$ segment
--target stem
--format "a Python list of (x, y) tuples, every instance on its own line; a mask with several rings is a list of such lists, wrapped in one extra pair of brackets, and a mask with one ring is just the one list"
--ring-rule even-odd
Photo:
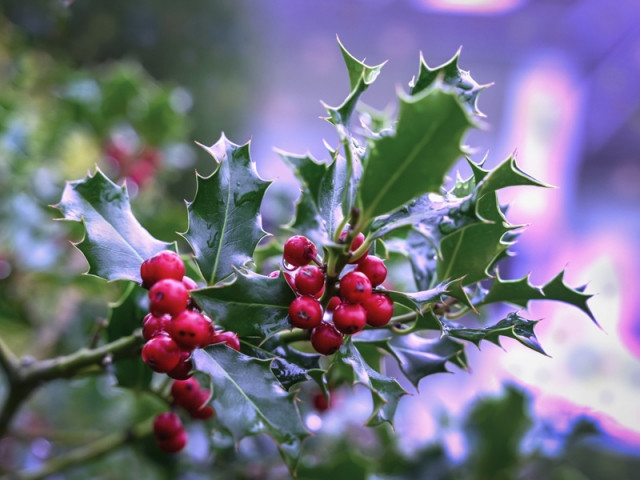
[(284, 332), (280, 333), (279, 338), (283, 343), (293, 343), (299, 341), (309, 340), (311, 331), (302, 329), (297, 329), (288, 332)]
[(136, 354), (144, 341), (138, 328), (133, 334), (93, 349), (84, 348), (72, 354), (30, 363), (20, 363), (0, 339), (0, 362), (7, 373), (8, 387), (8, 394), (0, 414), (0, 437), (4, 436), (14, 416), (23, 402), (29, 397), (32, 392), (45, 383), (54, 379), (71, 377), (89, 366), (103, 366), (107, 363)]
[(95, 441), (52, 459), (36, 469), (19, 472), (16, 478), (23, 480), (38, 480), (59, 472), (72, 466), (87, 462), (98, 458), (114, 451), (124, 445), (149, 435), (152, 433), (153, 416), (135, 425), (131, 428), (121, 432), (109, 434)]

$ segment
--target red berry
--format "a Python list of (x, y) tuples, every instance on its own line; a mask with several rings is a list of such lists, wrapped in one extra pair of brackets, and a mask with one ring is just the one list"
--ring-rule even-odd
[(362, 330), (366, 324), (367, 316), (366, 311), (362, 305), (342, 303), (335, 310), (333, 314), (333, 322), (336, 328), (342, 333), (352, 335)]
[[(365, 237), (363, 233), (359, 232), (353, 240), (350, 246), (349, 251), (352, 253), (356, 251), (365, 241)], [(352, 264), (358, 262), (367, 256), (369, 249), (365, 253), (356, 258), (351, 258), (348, 263)], [(340, 240), (344, 242), (347, 236), (348, 232), (344, 231), (340, 236)]]
[(153, 425), (153, 431), (154, 435), (158, 441), (163, 441), (172, 438), (184, 429), (181, 419), (176, 413), (169, 411), (157, 415), (154, 420)]
[(295, 277), (295, 289), (302, 295), (316, 295), (324, 286), (325, 275), (319, 267), (312, 265), (308, 265), (300, 268)]
[(326, 306), (327, 311), (332, 312), (342, 303), (342, 301), (339, 296), (334, 296), (329, 299), (329, 301), (327, 307)]
[(215, 412), (211, 405), (206, 405), (196, 410), (192, 410), (189, 412), (192, 418), (206, 420), (214, 416)]
[(363, 304), (363, 306), (366, 311), (367, 323), (374, 327), (380, 327), (386, 325), (393, 315), (393, 301), (388, 295), (381, 293), (373, 293)]
[(334, 353), (341, 347), (343, 340), (343, 334), (340, 332), (330, 323), (324, 321), (311, 331), (311, 344), (318, 353), (325, 355), (329, 355)]
[(307, 266), (317, 254), (316, 246), (306, 237), (300, 235), (296, 235), (289, 238), (284, 245), (283, 259), (289, 264), (295, 267)]
[(190, 358), (192, 353), (189, 351), (182, 351), (181, 353), (179, 362), (176, 367), (165, 373), (171, 378), (179, 380), (186, 380), (192, 376), (193, 364)]
[(182, 278), (182, 282), (185, 287), (188, 291), (194, 290), (199, 288), (199, 286), (195, 280), (194, 281), (191, 277), (185, 276)]
[(165, 373), (171, 370), (177, 366), (180, 360), (181, 351), (177, 344), (167, 335), (157, 335), (145, 343), (141, 353), (143, 361), (153, 370), (161, 373)]
[(181, 348), (190, 350), (207, 345), (213, 331), (213, 324), (209, 318), (196, 311), (190, 310), (183, 310), (181, 313), (172, 319), (168, 326), (168, 333)]
[(198, 381), (194, 376), (185, 380), (175, 380), (172, 385), (171, 390), (171, 395), (175, 403), (187, 409), (194, 407), (197, 402), (197, 395), (200, 390), (200, 385)]
[(369, 255), (359, 261), (356, 270), (365, 274), (370, 280), (373, 288), (382, 284), (386, 278), (387, 274), (387, 269), (382, 259), (373, 255)]
[(231, 331), (224, 331), (226, 332), (214, 333), (211, 338), (210, 344), (222, 343), (223, 342), (229, 347), (237, 351), (240, 351), (240, 341), (236, 333)]
[(197, 393), (195, 400), (192, 406), (188, 410), (190, 415), (194, 418), (205, 419), (210, 418), (213, 414), (213, 408), (207, 404), (210, 397), (210, 393), (206, 390), (200, 389)]
[(143, 322), (143, 331), (142, 329), (143, 338), (148, 341), (153, 337), (159, 334), (167, 334), (167, 326), (171, 319), (170, 315), (163, 315), (158, 317), (150, 313), (144, 317)]
[(322, 306), (316, 298), (309, 296), (300, 296), (291, 302), (289, 309), (289, 316), (292, 326), (305, 329), (311, 329), (319, 325), (322, 320), (323, 314)]
[(183, 449), (187, 442), (187, 432), (183, 429), (174, 436), (166, 440), (157, 440), (157, 444), (160, 449), (165, 452), (170, 453), (175, 453)]
[(158, 253), (144, 261), (141, 266), (140, 271), (143, 286), (150, 289), (158, 280), (169, 278), (176, 280), (181, 281), (184, 275), (185, 270), (184, 263), (177, 253), (166, 250)]
[(174, 279), (163, 279), (156, 282), (149, 291), (150, 307), (150, 312), (156, 316), (161, 316), (166, 313), (174, 317), (186, 309), (189, 299), (189, 294), (182, 282)]
[(348, 303), (362, 303), (371, 295), (372, 289), (372, 285), (370, 280), (363, 272), (353, 271), (346, 274), (340, 281), (339, 289), (341, 297)]
[(313, 397), (313, 404), (316, 410), (320, 412), (323, 412), (329, 409), (332, 405), (332, 396), (328, 400), (322, 392), (317, 392)]

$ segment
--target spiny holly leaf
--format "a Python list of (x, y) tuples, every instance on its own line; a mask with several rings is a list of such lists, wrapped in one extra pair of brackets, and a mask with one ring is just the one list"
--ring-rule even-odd
[(304, 428), (298, 411), (294, 403), (294, 394), (286, 392), (271, 370), (270, 361), (253, 358), (221, 345), (195, 350), (192, 358), (196, 370), (203, 372), (210, 378), (213, 389), (212, 404), (218, 414), (217, 418), (220, 425), (231, 433), (236, 443), (246, 436), (264, 433), (270, 436), (275, 440), (284, 459), (290, 469), (294, 469), (300, 450), (302, 441), (308, 434)]
[[(478, 198), (490, 192), (496, 191), (500, 189), (512, 186), (533, 186), (551, 188), (551, 185), (542, 182), (534, 178), (520, 169), (516, 163), (516, 159), (515, 155), (511, 155), (505, 160), (492, 170), (487, 172), (483, 178), (478, 184)], [(476, 165), (476, 170), (482, 170), (481, 167)]]
[(295, 299), (295, 295), (282, 274), (274, 278), (261, 275), (248, 271), (237, 271), (234, 280), (230, 283), (191, 291), (191, 295), (195, 300), (212, 318), (214, 322), (227, 330), (235, 331), (239, 336), (266, 338), (284, 329), (289, 328), (288, 311), (289, 304)]
[[(148, 302), (147, 291), (134, 283), (130, 283), (121, 298), (115, 303), (110, 305), (107, 328), (106, 327), (107, 341), (111, 342), (131, 334), (136, 330), (141, 328), (143, 318), (148, 312)], [(119, 360), (114, 363), (115, 376), (119, 386), (134, 389), (144, 389), (150, 384), (153, 371), (137, 356)], [(144, 341), (140, 336), (140, 346)]]
[(393, 354), (396, 358), (402, 371), (417, 389), (421, 378), (437, 373), (449, 372), (446, 366), (449, 362), (463, 369), (468, 368), (464, 345), (447, 337), (436, 339), (429, 339), (413, 334), (401, 336), (394, 336), (389, 342)]
[(217, 164), (217, 170), (207, 178), (197, 175), (197, 191), (193, 202), (187, 204), (189, 227), (183, 236), (189, 243), (195, 254), (195, 258), (208, 285), (212, 285), (227, 277), (233, 273), (233, 267), (243, 267), (250, 261), (257, 244), (266, 234), (261, 225), (260, 207), (265, 192), (270, 183), (260, 178), (249, 153), (249, 143), (241, 146), (232, 143), (223, 136), (211, 147), (202, 146), (213, 157)]
[(335, 125), (339, 125), (347, 127), (358, 102), (360, 96), (375, 80), (386, 62), (375, 66), (369, 66), (353, 57), (344, 47), (338, 38), (338, 43), (340, 47), (348, 72), (350, 84), (350, 93), (339, 107), (324, 106), (329, 114), (327, 120)]
[(334, 362), (338, 363), (352, 373), (354, 383), (359, 383), (365, 386), (371, 391), (373, 402), (373, 410), (372, 414), (368, 420), (366, 425), (373, 426), (386, 422), (392, 424), (399, 399), (407, 393), (395, 379), (386, 376), (372, 369), (365, 361), (351, 339), (349, 338), (334, 356)]
[(94, 275), (110, 281), (122, 279), (140, 282), (140, 267), (143, 261), (162, 250), (175, 249), (174, 245), (157, 240), (143, 227), (133, 215), (126, 186), (119, 187), (108, 178), (97, 168), (94, 175), (88, 175), (85, 179), (66, 183), (61, 200), (55, 207), (64, 215), (64, 220), (68, 220), (82, 222), (85, 228), (85, 238), (75, 246), (83, 253), (89, 264), (88, 274)]
[(413, 80), (410, 85), (412, 88), (411, 94), (416, 94), (430, 87), (435, 83), (439, 81), (454, 88), (458, 95), (472, 113), (478, 115), (482, 115), (477, 106), (477, 100), (480, 93), (491, 84), (480, 85), (473, 79), (468, 71), (461, 70), (458, 65), (459, 56), (461, 51), (460, 48), (453, 57), (447, 62), (437, 67), (433, 68), (429, 67), (421, 54), (418, 77)]
[(508, 224), (498, 207), (496, 194), (492, 193), (482, 197), (483, 208), (478, 207), (486, 221), (470, 224), (442, 238), (440, 246), (441, 256), (437, 262), (437, 272), (439, 280), (444, 281), (449, 279), (462, 278), (464, 285), (469, 285), (489, 277), (487, 270), (510, 245), (504, 238), (506, 233), (518, 227)]
[(521, 316), (516, 312), (512, 312), (493, 326), (482, 328), (468, 328), (446, 320), (441, 320), (443, 334), (456, 338), (470, 341), (478, 346), (482, 340), (486, 340), (500, 346), (500, 336), (511, 337), (527, 347), (540, 353), (546, 355), (534, 333), (534, 328), (538, 321), (528, 320)]
[(564, 269), (544, 286), (538, 287), (532, 285), (529, 280), (529, 275), (513, 280), (504, 280), (497, 274), (487, 293), (477, 305), (482, 305), (499, 302), (508, 302), (526, 308), (530, 300), (547, 300), (560, 301), (574, 306), (585, 312), (594, 323), (598, 324), (593, 314), (587, 304), (588, 299), (593, 295), (584, 293), (584, 287), (572, 288), (564, 284)]
[(363, 221), (371, 220), (377, 216), (386, 214), (429, 192), (439, 192), (445, 175), (462, 152), (460, 146), (462, 136), (473, 123), (454, 93), (440, 88), (431, 88), (412, 96), (400, 95), (400, 107), (397, 126), (394, 134), (372, 139), (364, 163), (363, 171), (358, 190), (358, 203)]
[(324, 244), (332, 237), (336, 228), (344, 216), (345, 195), (350, 181), (350, 175), (347, 163), (343, 156), (337, 155), (329, 165), (318, 162), (309, 155), (300, 156), (279, 152), (285, 162), (291, 165), (302, 186), (302, 195), (296, 207), (296, 218), (290, 228), (305, 235), (318, 244)]
[(431, 303), (439, 302), (442, 295), (448, 292), (448, 283), (442, 283), (431, 289), (415, 292), (404, 292), (389, 290), (380, 290), (391, 298), (395, 304), (400, 304), (416, 311), (422, 311), (425, 305)]

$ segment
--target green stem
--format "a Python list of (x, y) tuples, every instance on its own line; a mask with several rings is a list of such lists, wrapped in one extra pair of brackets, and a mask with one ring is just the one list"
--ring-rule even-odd
[(304, 341), (310, 339), (310, 330), (296, 329), (295, 330), (279, 333), (279, 339), (284, 343), (293, 343), (299, 341)]
[(36, 469), (23, 471), (18, 473), (17, 478), (21, 480), (35, 480), (42, 479), (76, 465), (91, 461), (110, 453), (129, 443), (150, 435), (152, 431), (153, 417), (150, 418), (135, 425), (131, 428), (121, 432), (109, 434), (95, 441), (52, 459)]
[(30, 363), (25, 362), (20, 363), (1, 340), (0, 343), (0, 362), (7, 373), (8, 394), (0, 412), (0, 437), (4, 436), (14, 416), (24, 401), (29, 397), (32, 392), (45, 383), (55, 379), (72, 377), (87, 367), (96, 366), (103, 366), (119, 359), (135, 355), (143, 343), (142, 332), (138, 330), (130, 335), (96, 348), (90, 349), (84, 348), (72, 354)]

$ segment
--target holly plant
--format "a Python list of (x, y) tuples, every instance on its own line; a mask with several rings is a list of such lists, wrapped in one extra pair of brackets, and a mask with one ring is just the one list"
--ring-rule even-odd
[[(332, 392), (359, 384), (371, 392), (370, 426), (391, 423), (409, 382), (416, 388), (423, 378), (455, 368), (467, 369), (466, 347), (486, 341), (499, 345), (504, 336), (545, 355), (534, 331), (537, 321), (526, 317), (525, 310), (530, 300), (555, 300), (576, 306), (595, 322), (583, 288), (566, 286), (561, 272), (546, 284), (534, 286), (527, 277), (510, 279), (500, 275), (498, 266), (509, 257), (523, 227), (509, 223), (497, 192), (511, 186), (548, 187), (520, 170), (513, 155), (490, 170), (472, 160), (462, 143), (467, 132), (482, 125), (483, 116), (477, 105), (478, 96), (485, 88), (458, 66), (459, 54), (435, 69), (423, 60), (407, 91), (399, 92), (396, 117), (361, 104), (360, 97), (380, 74), (383, 64), (371, 66), (356, 59), (340, 44), (349, 77), (350, 92), (340, 106), (326, 106), (326, 121), (336, 127), (338, 148), (327, 147), (326, 159), (279, 152), (300, 183), (300, 193), (292, 220), (274, 235), (263, 230), (261, 208), (270, 183), (259, 176), (248, 144), (235, 144), (223, 135), (212, 146), (202, 146), (214, 162), (214, 173), (205, 177), (198, 175), (196, 196), (186, 206), (189, 227), (181, 234), (185, 251), (178, 252), (178, 244), (154, 238), (133, 215), (126, 187), (116, 185), (99, 170), (83, 179), (67, 183), (57, 208), (68, 221), (83, 222), (85, 236), (76, 246), (89, 262), (88, 274), (127, 284), (124, 296), (112, 309), (106, 332), (108, 344), (80, 355), (88, 362), (109, 353), (120, 386), (142, 390), (155, 388), (167, 407), (149, 423), (161, 451), (177, 452), (188, 442), (183, 423), (196, 420), (210, 422), (211, 430), (231, 437), (236, 443), (248, 435), (265, 434), (272, 438), (294, 477), (307, 429), (299, 411), (303, 392), (320, 391), (324, 406), (330, 406)], [(448, 178), (458, 162), (466, 162), (472, 174), (467, 178)], [(395, 363), (408, 382), (389, 376), (384, 367)], [(159, 376), (167, 379), (161, 389), (152, 381)]]

